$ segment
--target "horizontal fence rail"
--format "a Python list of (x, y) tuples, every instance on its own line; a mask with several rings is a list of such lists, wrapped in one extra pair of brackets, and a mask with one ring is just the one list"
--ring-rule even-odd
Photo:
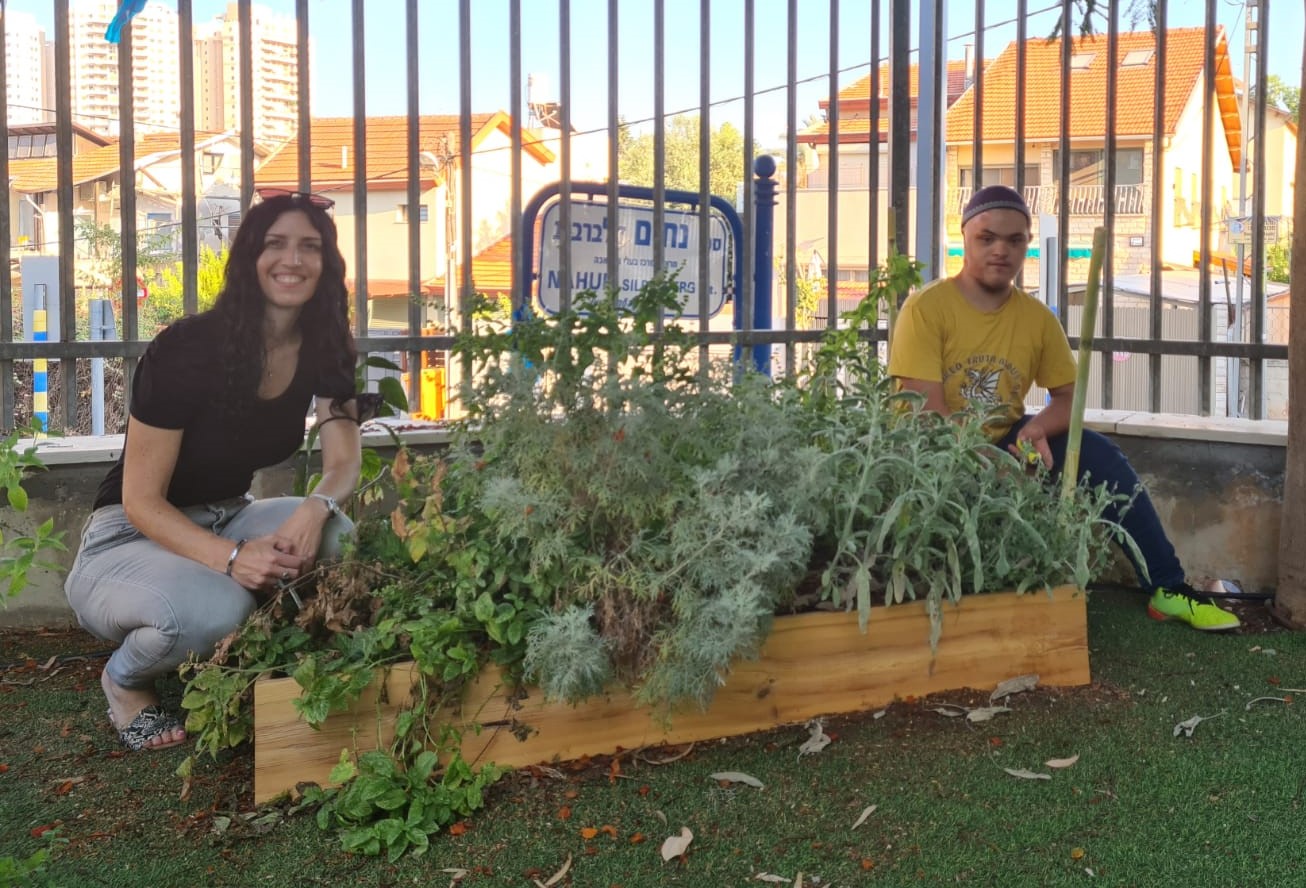
[[(976, 3), (653, 0), (560, 0), (555, 4), (404, 0), (389, 12), (360, 0), (296, 0), (273, 12), (243, 0), (205, 21), (192, 0), (146, 4), (113, 45), (103, 38), (114, 5), (83, 0), (11, 2), (0, 23), (8, 58), (52, 57), (52, 79), (0, 60), (0, 114), (7, 120), (6, 199), (0, 206), (0, 409), (19, 420), (32, 414), (33, 361), (49, 360), (52, 429), (88, 433), (92, 377), (119, 406), (102, 432), (121, 432), (133, 369), (159, 325), (208, 306), (221, 282), (221, 257), (260, 187), (269, 185), (331, 196), (348, 270), (354, 331), (360, 351), (394, 358), (415, 415), (442, 418), (474, 371), (449, 357), (457, 334), (470, 334), (475, 293), (501, 301), (507, 318), (540, 314), (538, 259), (549, 233), (523, 225), (523, 209), (544, 186), (561, 182), (561, 230), (622, 227), (618, 182), (650, 188), (649, 230), (712, 228), (711, 197), (734, 205), (743, 235), (723, 249), (746, 270), (724, 284), (724, 310), (711, 318), (713, 240), (650, 241), (649, 268), (685, 262), (686, 319), (707, 358), (747, 347), (777, 376), (796, 374), (812, 345), (867, 293), (877, 265), (894, 251), (916, 256), (929, 280), (956, 273), (962, 260), (960, 214), (976, 188), (1001, 182), (1022, 191), (1034, 217), (1035, 238), (1020, 283), (1055, 309), (1075, 343), (1092, 227), (1109, 228), (1092, 406), (1159, 411), (1163, 386), (1190, 386), (1193, 413), (1260, 418), (1286, 415), (1288, 353), (1284, 245), (1290, 236), (1291, 183), (1270, 166), (1297, 130), (1268, 96), (1271, 74), (1301, 67), (1270, 40), (1269, 4), (1155, 3), (1154, 26), (1109, 3), (1083, 39), (1075, 2), (1017, 3), (1007, 20)], [(575, 282), (622, 279), (629, 244), (615, 237), (596, 248), (564, 240), (556, 247), (560, 305), (571, 305)], [(33, 341), (38, 282), (52, 341)], [(108, 303), (115, 323), (97, 332), (90, 323), (92, 301)], [(758, 191), (753, 163), (766, 153), (779, 168)], [(699, 194), (694, 207), (666, 202), (667, 192)], [(1163, 372), (1163, 361), (1181, 360), (1192, 372)]]

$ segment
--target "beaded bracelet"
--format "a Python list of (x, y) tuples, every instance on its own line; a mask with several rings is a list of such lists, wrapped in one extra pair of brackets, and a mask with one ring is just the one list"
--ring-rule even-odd
[(246, 543), (248, 539), (242, 538), (236, 544), (228, 558), (225, 572), (228, 577), (232, 577), (232, 572), (237, 558), (242, 548)]

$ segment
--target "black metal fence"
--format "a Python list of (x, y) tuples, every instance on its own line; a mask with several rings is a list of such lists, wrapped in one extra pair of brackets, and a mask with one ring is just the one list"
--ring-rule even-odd
[[(772, 153), (780, 164), (773, 330), (754, 329), (752, 275), (730, 294), (734, 330), (699, 323), (704, 344), (802, 343), (822, 332), (799, 310), (803, 292), (818, 294), (821, 324), (833, 325), (852, 288), (892, 249), (921, 257), (931, 278), (948, 272), (958, 210), (972, 188), (1000, 180), (1026, 191), (1037, 213), (1055, 221), (1050, 286), (1063, 321), (1074, 334), (1075, 235), (1101, 223), (1114, 233), (1105, 265), (1097, 403), (1119, 407), (1116, 355), (1134, 355), (1147, 362), (1145, 409), (1162, 409), (1163, 361), (1183, 360), (1196, 412), (1265, 417), (1268, 409), (1267, 383), (1286, 361), (1287, 345), (1267, 333), (1267, 232), (1278, 215), (1267, 175), (1267, 145), (1287, 131), (1269, 97), (1269, 2), (1237, 8), (1207, 0), (1196, 22), (1195, 4), (1156, 2), (1152, 21), (1121, 23), (1121, 3), (1100, 4), (1091, 42), (1046, 38), (1081, 34), (1080, 4), (1065, 0), (1033, 10), (1018, 0), (1011, 20), (986, 22), (986, 4), (881, 2), (699, 1), (558, 0), (546, 34), (530, 30), (538, 13), (518, 0), (366, 3), (361, 0), (293, 0), (294, 54), (301, 61), (331, 32), (352, 34), (348, 57), (316, 57), (314, 66), (349, 70), (352, 137), (334, 150), (334, 173), (315, 151), (328, 122), (314, 117), (309, 64), (295, 67), (295, 130), (271, 139), (259, 111), (276, 79), (260, 68), (266, 41), (250, 0), (240, 0), (225, 32), (233, 50), (238, 115), (225, 125), (239, 153), (229, 211), (219, 219), (200, 211), (209, 151), (197, 60), (194, 0), (177, 0), (177, 181), (164, 189), (174, 203), (183, 312), (198, 311), (202, 248), (210, 229), (229, 232), (286, 139), (295, 151), (290, 183), (301, 190), (338, 189), (337, 220), (349, 235), (356, 335), (362, 351), (404, 352), (415, 372), (424, 352), (448, 350), (455, 332), (471, 330), (466, 300), (485, 285), (484, 242), (508, 238), (505, 291), (518, 308), (532, 296), (518, 269), (526, 245), (521, 210), (533, 193), (534, 155), (562, 185), (561, 225), (570, 231), (569, 202), (582, 137), (608, 184), (606, 205), (614, 225), (629, 136), (651, 134), (655, 229), (661, 231), (673, 119), (697, 114), (699, 192), (706, 206), (715, 161), (707, 147), (724, 123), (738, 129), (744, 148), (725, 162), (737, 172), (744, 267), (753, 267), (756, 208), (750, 183), (754, 153)], [(94, 357), (120, 361), (124, 399), (133, 368), (153, 331), (142, 329), (138, 299), (118, 297), (122, 341), (88, 341), (78, 322), (86, 313), (86, 258), (78, 248), (77, 209), (108, 194), (108, 226), (121, 234), (112, 280), (135, 282), (141, 267), (138, 244), (162, 185), (141, 174), (145, 136), (166, 127), (138, 120), (139, 71), (132, 66), (139, 25), (125, 28), (117, 52), (116, 166), (97, 175), (76, 161), (88, 127), (73, 86), (74, 0), (31, 1), (37, 23), (49, 22), (54, 74), (38, 114), (54, 129), (49, 187), (10, 174), (34, 161), (14, 148), (20, 131), (7, 86), (32, 72), (0, 69), (0, 113), (8, 122), (10, 151), (0, 155), (0, 178), (11, 185), (0, 207), (0, 412), (15, 417), (28, 362), (42, 357), (76, 369)], [(35, 253), (58, 256), (59, 343), (37, 343), (14, 329), (22, 294), (18, 259)], [(398, 91), (404, 93), (401, 162), (380, 176), (367, 160), (382, 150), (368, 122), (370, 103)], [(1149, 277), (1147, 292), (1129, 303), (1147, 313), (1145, 335), (1120, 335), (1114, 280), (1129, 264)], [(1164, 268), (1179, 243), (1190, 244), (1197, 294), (1181, 305), (1168, 295)], [(380, 29), (404, 58), (403, 82), (374, 80), (367, 36)], [(53, 427), (76, 429), (88, 395), (57, 372)], [(378, 299), (397, 293), (405, 308), (384, 337), (372, 335)], [(1179, 307), (1198, 319), (1191, 339), (1165, 338), (1163, 319)], [(379, 249), (403, 242), (403, 274), (381, 285)], [(551, 59), (557, 95), (533, 95), (540, 58)], [(759, 114), (781, 103), (784, 133), (758, 132)], [(505, 109), (497, 147), (486, 147), (485, 115)], [(1138, 76), (1146, 77), (1151, 126), (1138, 128)], [(1197, 99), (1172, 119), (1173, 106), (1188, 99), (1176, 74), (1183, 60)], [(427, 74), (432, 57), (448, 57), (453, 46), (458, 58), (438, 83)], [(648, 113), (624, 107), (623, 96), (637, 88), (652, 94)], [(402, 195), (392, 227), (379, 232), (374, 215)], [(430, 136), (424, 121), (435, 108), (457, 122)], [(1234, 265), (1238, 304), (1223, 297), (1220, 275)], [(55, 221), (36, 240), (17, 231), (38, 217)], [(685, 69), (696, 71), (697, 97), (681, 103)], [(602, 73), (578, 81), (573, 71), (582, 55)], [(563, 299), (569, 299), (570, 252), (561, 253)], [(1192, 28), (1200, 30), (1200, 61), (1178, 56), (1190, 52)], [(785, 347), (776, 372), (793, 371), (795, 349)], [(490, 174), (477, 164), (497, 150), (503, 166)], [(423, 394), (418, 372), (407, 377), (414, 406)], [(17, 37), (13, 2), (0, 36)], [(572, 34), (582, 25), (600, 40), (578, 45)], [(582, 111), (603, 123), (583, 131), (574, 124)], [(1079, 120), (1096, 115), (1102, 124), (1087, 134)], [(607, 265), (618, 267), (618, 244), (611, 238)], [(1043, 69), (1048, 46), (1055, 47), (1056, 68)], [(1092, 69), (1091, 54), (1119, 61)], [(1053, 136), (1044, 131), (1049, 114), (1059, 121)], [(1103, 107), (1085, 110), (1090, 92)]]

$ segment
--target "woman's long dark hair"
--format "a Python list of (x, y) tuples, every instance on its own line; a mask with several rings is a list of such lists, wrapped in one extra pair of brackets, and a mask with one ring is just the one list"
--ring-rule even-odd
[(298, 321), (301, 336), (300, 359), (332, 363), (346, 353), (353, 364), (357, 354), (348, 318), (349, 297), (345, 282), (345, 262), (339, 250), (336, 226), (327, 212), (299, 196), (284, 195), (268, 198), (247, 210), (231, 246), (222, 289), (212, 310), (222, 319), (225, 341), (222, 353), (226, 407), (232, 410), (255, 399), (264, 370), (263, 323), (266, 299), (258, 279), (257, 261), (264, 249), (266, 234), (280, 216), (289, 211), (302, 211), (322, 238), (322, 269), (315, 292), (303, 308)]

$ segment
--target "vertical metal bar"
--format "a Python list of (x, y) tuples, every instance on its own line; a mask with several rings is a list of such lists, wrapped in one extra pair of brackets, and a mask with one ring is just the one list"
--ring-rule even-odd
[[(471, 43), (472, 39), (471, 0), (459, 0), (459, 129), (457, 183), (459, 207), (456, 229), (459, 241), (459, 279), (457, 293), (457, 301), (460, 329), (465, 335), (472, 332), (471, 306), (472, 290), (472, 180), (473, 176), (471, 88), (472, 74)], [(464, 397), (469, 396), (473, 370), (470, 352), (463, 354), (460, 389)], [(453, 276), (446, 272), (446, 301)], [(448, 182), (454, 182), (453, 171), (449, 172)]]
[[(55, 53), (57, 206), (59, 210), (57, 220), (59, 253), (58, 262), (60, 321), (60, 338), (66, 344), (76, 340), (75, 252), (73, 168), (73, 141), (71, 91), (71, 56), (68, 0), (54, 0), (54, 11), (56, 40)], [(75, 432), (77, 413), (77, 360), (64, 356), (59, 365), (59, 394), (63, 408), (63, 427), (66, 434)]]
[(869, 195), (868, 206), (868, 270), (873, 270), (879, 266), (879, 228), (881, 143), (880, 126), (881, 115), (880, 50), (880, 25), (881, 11), (880, 0), (872, 0), (870, 10), (870, 70), (869, 93), (870, 97), (869, 150), (870, 154), (868, 184)]
[(251, 204), (254, 192), (255, 180), (254, 162), (255, 158), (255, 131), (253, 102), (252, 17), (251, 0), (239, 0), (238, 9), (239, 75), (240, 140), (241, 152), (241, 207), (244, 211)]
[(773, 298), (771, 293), (755, 293), (754, 271), (755, 257), (754, 233), (756, 222), (756, 201), (753, 166), (755, 122), (755, 0), (744, 0), (744, 99), (743, 138), (744, 144), (743, 161), (743, 209), (742, 216), (744, 236), (741, 244), (735, 248), (741, 249), (743, 273), (739, 288), (733, 295), (734, 309), (740, 316), (740, 329), (751, 330), (757, 325), (753, 313), (755, 296), (769, 300)]
[(664, 240), (660, 233), (664, 231), (665, 219), (664, 195), (666, 170), (665, 159), (666, 145), (665, 130), (665, 0), (654, 0), (654, 111), (653, 154), (654, 232), (658, 233), (653, 240), (654, 275), (661, 278), (665, 271), (665, 257)]
[(974, 33), (974, 80), (973, 85), (974, 93), (973, 140), (972, 149), (973, 155), (972, 178), (973, 186), (976, 191), (983, 185), (983, 125), (984, 47), (985, 25), (984, 17), (985, 5), (984, 0), (976, 0), (974, 7), (975, 28)]
[[(473, 193), (472, 98), (471, 94), (472, 76), (472, 9), (471, 0), (460, 0), (460, 84), (459, 155), (461, 159), (459, 192), (460, 204), (460, 257), (458, 306), (464, 332), (471, 333), (471, 301), (473, 294)], [(562, 112), (562, 125), (565, 130), (569, 124), (568, 111), (564, 108)], [(466, 380), (470, 381), (470, 364), (468, 364)]]
[(1062, 326), (1068, 329), (1069, 299), (1067, 288), (1067, 272), (1069, 231), (1069, 184), (1070, 80), (1072, 48), (1072, 0), (1063, 0), (1062, 7), (1060, 54), (1060, 80), (1059, 113), (1060, 127), (1057, 170), (1058, 185), (1057, 278), (1054, 283), (1056, 294), (1045, 294), (1045, 301), (1055, 295), (1058, 313)]
[[(406, 136), (406, 164), (408, 172), (406, 187), (407, 216), (406, 220), (408, 297), (408, 333), (415, 336), (423, 333), (423, 308), (421, 296), (421, 193), (422, 177), (420, 151), (421, 124), (420, 107), (420, 65), (419, 0), (407, 0), (405, 22), (407, 79)], [(416, 348), (407, 353), (408, 383), (407, 396), (411, 411), (424, 410), (434, 405), (421, 405), (422, 352)], [(301, 159), (306, 155), (305, 143), (301, 141)], [(469, 51), (464, 44), (462, 52)]]
[(183, 311), (188, 315), (198, 312), (198, 234), (194, 107), (193, 74), (194, 64), (192, 2), (188, 0), (178, 0), (180, 99), (181, 230), (181, 246), (183, 301)]
[(368, 249), (366, 100), (365, 29), (364, 0), (351, 0), (353, 93), (353, 148), (354, 166), (352, 202), (354, 221), (354, 272), (355, 290), (354, 297), (355, 333), (359, 336), (366, 336), (368, 326)]
[(298, 157), (298, 190), (306, 192), (313, 190), (311, 167), (312, 153), (309, 54), (309, 0), (296, 0), (297, 46), (297, 115), (299, 152)]
[(827, 260), (826, 271), (827, 293), (827, 327), (837, 326), (838, 310), (838, 217), (840, 121), (838, 45), (839, 0), (829, 0), (829, 68), (828, 72), (829, 96), (827, 109), (828, 127), (827, 214)]
[[(1105, 161), (1103, 181), (1104, 197), (1103, 224), (1108, 234), (1105, 242), (1101, 289), (1101, 311), (1102, 337), (1109, 338), (1114, 337), (1114, 284), (1116, 193), (1117, 121), (1118, 117), (1119, 25), (1118, 4), (1108, 4), (1108, 17), (1107, 50)], [(1102, 408), (1109, 409), (1113, 407), (1114, 362), (1104, 355), (1101, 361)]]
[(890, 0), (889, 91), (889, 169), (890, 187), (889, 202), (891, 221), (889, 252), (910, 255), (911, 246), (908, 241), (908, 203), (910, 196), (910, 149), (911, 129), (910, 112), (909, 61), (911, 49), (911, 3), (907, 0)]
[[(607, 286), (619, 288), (622, 275), (618, 247), (619, 211), (619, 131), (620, 127), (619, 106), (619, 0), (608, 0), (608, 31), (607, 78), (608, 82), (607, 121), (608, 156), (606, 258), (608, 273)], [(518, 206), (517, 215), (521, 212)]]
[[(125, 26), (121, 33), (119, 48), (118, 84), (119, 98), (119, 181), (122, 300), (122, 328), (124, 340), (141, 339), (137, 307), (137, 205), (134, 168), (135, 164), (134, 125), (134, 92), (132, 86), (133, 29)], [(137, 358), (123, 358), (123, 409), (130, 408), (131, 388)]]
[[(1151, 246), (1150, 253), (1149, 336), (1154, 343), (1163, 339), (1163, 306), (1162, 255), (1163, 169), (1162, 162), (1165, 124), (1164, 111), (1166, 104), (1167, 10), (1168, 0), (1156, 0), (1156, 35), (1154, 85), (1155, 100), (1153, 114), (1151, 182), (1152, 194), (1150, 213)], [(1149, 355), (1149, 409), (1153, 414), (1161, 411), (1162, 354), (1154, 353)]]
[[(1016, 13), (1017, 23), (1016, 48), (1015, 114), (1014, 127), (1015, 173), (1016, 189), (1023, 197), (1026, 193), (1025, 169), (1026, 157), (1025, 134), (1026, 130), (1027, 66), (1027, 0), (1018, 0)], [(1039, 217), (1041, 201), (1030, 202), (1031, 215), (1036, 221)], [(1023, 266), (1015, 281), (1017, 287), (1024, 287), (1024, 271)]]
[[(699, 135), (699, 194), (698, 281), (698, 323), (700, 331), (706, 331), (710, 325), (708, 290), (710, 276), (708, 272), (711, 212), (711, 104), (710, 71), (711, 17), (710, 0), (700, 0), (699, 30), (700, 104)], [(708, 346), (702, 342), (699, 349), (700, 371), (707, 372)], [(749, 182), (746, 178), (746, 189)]]
[[(1255, 111), (1253, 173), (1253, 192), (1256, 198), (1253, 209), (1251, 307), (1250, 341), (1258, 347), (1265, 344), (1265, 225), (1266, 153), (1265, 138), (1267, 119), (1267, 92), (1264, 86), (1267, 82), (1269, 17), (1270, 2), (1264, 0), (1257, 5), (1257, 45)], [(1249, 384), (1248, 404), (1250, 419), (1263, 419), (1265, 415), (1264, 359), (1249, 360)]]
[[(14, 341), (13, 318), (13, 292), (10, 260), (13, 237), (13, 221), (10, 214), (10, 198), (8, 149), (6, 144), (5, 150), (0, 152), (0, 180), (6, 184), (5, 198), (0, 203), (0, 342), (8, 343)], [(15, 408), (14, 364), (10, 358), (0, 359), (0, 423), (13, 424), (12, 417), (16, 417)], [(0, 50), (0, 120), (8, 121), (7, 83), (8, 77), (6, 54)], [(0, 15), (0, 47), (5, 46), (7, 21), (4, 15)]]
[[(786, 132), (786, 161), (785, 192), (786, 196), (785, 249), (785, 330), (792, 333), (796, 328), (797, 284), (797, 258), (795, 254), (797, 241), (797, 176), (790, 171), (797, 171), (797, 59), (798, 11), (797, 0), (788, 0), (787, 5)], [(785, 372), (787, 377), (792, 377), (796, 369), (795, 347), (791, 344), (785, 348), (786, 360)], [(750, 174), (747, 187), (753, 188), (752, 178)]]
[[(519, 280), (519, 273), (525, 254), (526, 242), (534, 236), (534, 231), (524, 231), (522, 223), (523, 201), (522, 126), (523, 103), (522, 24), (522, 0), (509, 0), (509, 49), (511, 128), (510, 137), (512, 146), (511, 167), (510, 225), (513, 280), (511, 302), (514, 320), (524, 317), (531, 304), (529, 275)], [(615, 209), (616, 169), (615, 158), (617, 143), (614, 121), (616, 81), (610, 76), (609, 119), (609, 184), (610, 218)], [(616, 243), (616, 223), (609, 221), (609, 273), (616, 273), (616, 263), (612, 258)], [(616, 41), (611, 29), (615, 22), (610, 22), (609, 39), (609, 71), (611, 76), (615, 61)], [(446, 305), (452, 288), (452, 281), (446, 268)], [(617, 0), (609, 0), (610, 14)]]
[[(1205, 24), (1207, 38), (1204, 42), (1202, 88), (1202, 162), (1200, 231), (1199, 308), (1199, 341), (1204, 344), (1212, 343), (1212, 328), (1209, 233), (1213, 222), (1212, 202), (1213, 194), (1213, 135), (1215, 103), (1215, 54), (1214, 35), (1216, 27), (1216, 0), (1205, 0), (1206, 13)], [(1206, 416), (1211, 415), (1213, 404), (1213, 390), (1211, 382), (1211, 359), (1208, 353), (1197, 357), (1198, 370), (1199, 414)]]
[(571, 217), (572, 196), (571, 183), (570, 117), (571, 95), (570, 56), (570, 0), (559, 0), (559, 68), (560, 176), (560, 209), (559, 218), (563, 234), (560, 243), (559, 267), (560, 275), (560, 303), (564, 310), (572, 306), (573, 261), (573, 242), (570, 235), (572, 230)]
[(925, 282), (943, 277), (946, 259), (941, 226), (943, 171), (944, 117), (947, 82), (945, 7), (942, 0), (926, 0), (920, 6), (920, 60), (918, 74), (917, 128), (915, 143), (917, 159), (916, 238), (918, 258), (923, 264), (922, 275)]

